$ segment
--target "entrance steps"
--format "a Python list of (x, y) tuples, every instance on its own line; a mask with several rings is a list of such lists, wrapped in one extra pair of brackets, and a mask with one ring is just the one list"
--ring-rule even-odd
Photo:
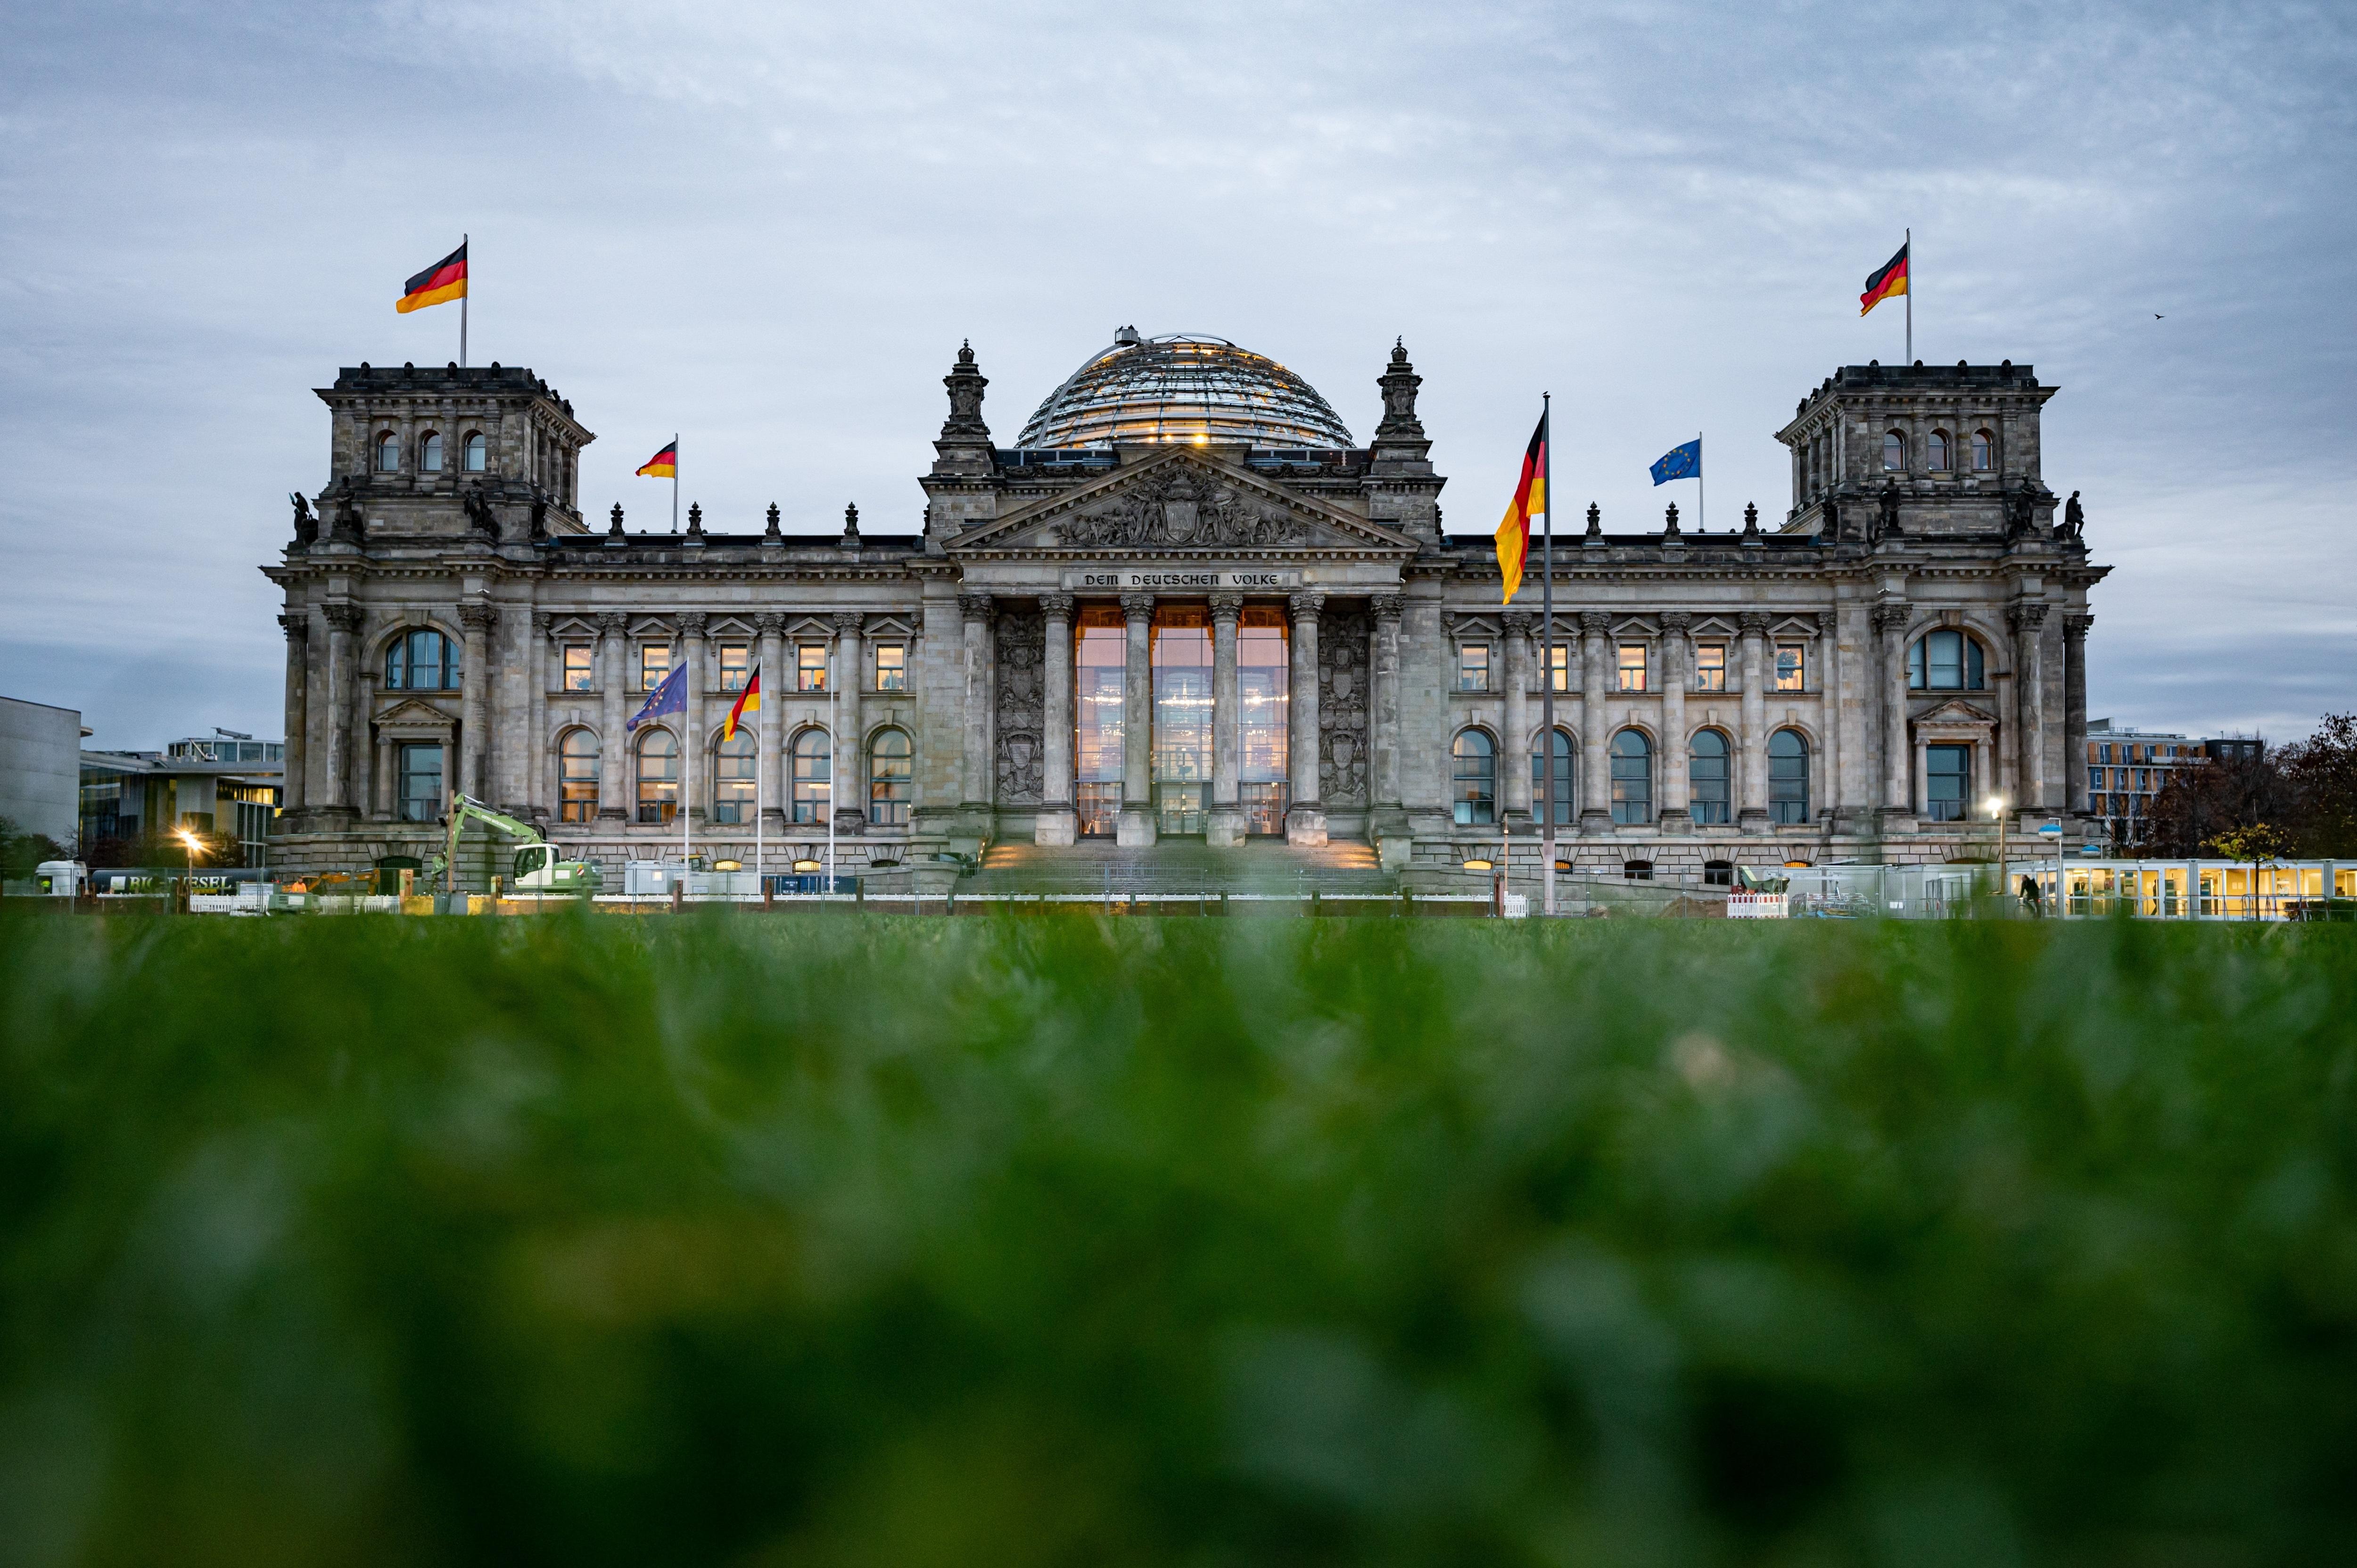
[(990, 846), (977, 873), (959, 885), (958, 896), (1033, 894), (1135, 896), (1221, 894), (1278, 897), (1393, 897), (1400, 890), (1397, 876), (1382, 869), (1377, 851), (1369, 844), (1337, 841), (1318, 848), (1296, 847), (1276, 840), (1253, 842), (1235, 849), (1214, 849), (1197, 840), (1165, 840), (1146, 848), (1122, 848), (1106, 839), (1058, 847), (1004, 842)]

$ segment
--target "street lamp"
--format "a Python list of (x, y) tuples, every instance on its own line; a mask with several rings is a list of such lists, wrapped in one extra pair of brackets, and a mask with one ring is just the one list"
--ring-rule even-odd
[(175, 831), (176, 835), (181, 842), (188, 857), (188, 875), (184, 886), (184, 894), (193, 893), (193, 862), (204, 850), (204, 846), (189, 828), (183, 826)]
[(2001, 795), (1993, 794), (1987, 799), (1986, 808), (1996, 822), (1997, 831), (1996, 859), (1998, 890), (2001, 896), (2010, 896), (2009, 874), (2006, 857), (2007, 815), (2007, 800)]

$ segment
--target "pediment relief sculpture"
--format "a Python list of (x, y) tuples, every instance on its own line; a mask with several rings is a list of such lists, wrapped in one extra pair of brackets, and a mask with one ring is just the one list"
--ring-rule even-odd
[(1031, 522), (1017, 515), (961, 542), (963, 548), (1130, 550), (1415, 547), (1413, 542), (1357, 520), (1320, 520), (1277, 496), (1260, 492), (1249, 480), (1193, 458), (1157, 462), (1138, 473), (1119, 476), (1091, 495), (1073, 498), (1069, 509)]

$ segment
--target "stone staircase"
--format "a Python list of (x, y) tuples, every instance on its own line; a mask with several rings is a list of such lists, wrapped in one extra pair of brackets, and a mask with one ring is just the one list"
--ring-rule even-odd
[(1166, 840), (1149, 848), (1122, 848), (1108, 841), (1092, 841), (1063, 848), (1003, 842), (990, 846), (978, 873), (959, 882), (957, 895), (1049, 895), (1113, 897), (1263, 896), (1275, 897), (1396, 897), (1400, 885), (1397, 876), (1382, 869), (1376, 849), (1365, 843), (1336, 842), (1321, 848), (1299, 848), (1276, 841), (1254, 841), (1236, 849), (1214, 849), (1196, 840)]

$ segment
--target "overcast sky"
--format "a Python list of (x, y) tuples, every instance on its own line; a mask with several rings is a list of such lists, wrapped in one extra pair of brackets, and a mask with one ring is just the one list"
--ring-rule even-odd
[(401, 281), (473, 235), (472, 360), (532, 366), (598, 435), (582, 466), (584, 510), (665, 517), (668, 489), (630, 472), (677, 429), (688, 498), (717, 530), (751, 529), (774, 499), (792, 528), (834, 532), (850, 499), (871, 532), (915, 532), (950, 360), (968, 338), (992, 383), (984, 413), (1001, 440), (1118, 326), (1216, 333), (1280, 360), (1317, 385), (1364, 441), (1394, 337), (1413, 353), (1452, 532), (1487, 532), (1502, 508), (1543, 389), (1558, 399), (1556, 483), (1567, 512), (1595, 499), (1611, 529), (1648, 529), (1693, 486), (1649, 487), (1647, 463), (1705, 431), (1714, 530), (1790, 504), (1780, 427), (1803, 392), (1840, 364), (1901, 358), (1901, 310), (1857, 316), (1860, 283), (1914, 229), (1918, 357), (2027, 363), (2062, 391), (2046, 406), (2045, 480), (2083, 493), (2094, 557), (2116, 567), (2094, 596), (2090, 712), (2164, 728), (2305, 736), (2320, 712), (2357, 707), (2352, 358), (2357, 12), (2349, 6), (1625, 5), (823, 6), (511, 3), (13, 6), (0, 85), (0, 537), (11, 595), (0, 638), (0, 693), (82, 709), (97, 746), (146, 747), (217, 725), (278, 736), (284, 650), (261, 564), (288, 538), (286, 492), (328, 480), (325, 386), (339, 365), (454, 359), (457, 308), (394, 314)]

